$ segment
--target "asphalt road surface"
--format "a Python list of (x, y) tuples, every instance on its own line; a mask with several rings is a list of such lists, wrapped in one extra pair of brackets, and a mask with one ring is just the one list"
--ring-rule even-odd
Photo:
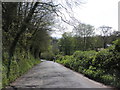
[(28, 87), (33, 88), (108, 88), (108, 87), (102, 84), (89, 79), (81, 74), (80, 74), (69, 69), (57, 63), (51, 61), (47, 61), (43, 60), (43, 62), (37, 65), (30, 70), (25, 74), (19, 78), (14, 82), (10, 85), (13, 87), (19, 88), (23, 87), (21, 88), (30, 88)]

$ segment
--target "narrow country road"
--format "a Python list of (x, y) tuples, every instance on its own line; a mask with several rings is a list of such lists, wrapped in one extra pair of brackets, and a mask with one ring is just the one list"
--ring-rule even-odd
[(89, 79), (84, 76), (83, 75), (73, 71), (57, 63), (50, 61), (44, 61), (43, 59), (43, 62), (39, 64), (34, 67), (24, 75), (22, 76), (10, 85), (13, 87), (18, 88), (30, 88), (28, 87), (33, 88), (108, 88), (108, 87), (99, 83)]

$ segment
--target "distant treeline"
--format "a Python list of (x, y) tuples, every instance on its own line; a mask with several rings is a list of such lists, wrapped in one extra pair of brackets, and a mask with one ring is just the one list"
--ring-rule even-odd
[(47, 59), (52, 60), (54, 56), (59, 54), (62, 55), (71, 55), (76, 51), (87, 51), (91, 50), (100, 51), (113, 45), (113, 41), (118, 40), (116, 39), (120, 38), (120, 33), (119, 31), (115, 31), (111, 33), (107, 36), (99, 35), (93, 35), (85, 37), (76, 35), (73, 33), (69, 33), (65, 32), (62, 36), (63, 37), (58, 39), (54, 38), (51, 38), (51, 49), (45, 52), (41, 53), (41, 58), (43, 58)]

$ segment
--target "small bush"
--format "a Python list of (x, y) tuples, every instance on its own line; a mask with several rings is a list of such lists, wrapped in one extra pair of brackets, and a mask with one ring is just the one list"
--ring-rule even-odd
[(56, 60), (60, 60), (61, 61), (64, 56), (60, 55), (56, 55)]
[(59, 56), (57, 56), (57, 62), (62, 64), (69, 68), (72, 68), (70, 66), (72, 65), (70, 65), (72, 60), (72, 56), (69, 56), (67, 55), (63, 57)]
[(93, 59), (92, 63), (95, 67), (100, 68), (104, 68), (104, 69), (109, 67), (107, 66), (106, 66), (108, 62), (109, 62), (111, 57), (112, 57), (112, 53), (107, 50), (104, 50), (100, 51), (96, 54), (95, 59)]
[[(95, 51), (77, 51), (73, 54), (73, 56), (76, 59), (77, 65), (79, 63), (79, 66), (84, 67), (85, 69), (88, 69), (89, 67), (92, 63), (93, 58), (95, 57), (96, 53)], [(78, 65), (77, 66), (78, 66)]]

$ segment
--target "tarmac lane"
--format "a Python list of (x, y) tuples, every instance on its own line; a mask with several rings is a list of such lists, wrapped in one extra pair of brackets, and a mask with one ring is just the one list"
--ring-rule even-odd
[(34, 67), (25, 74), (19, 78), (14, 82), (10, 84), (10, 87), (14, 88), (14, 90), (19, 90), (19, 88), (37, 88), (35, 89), (39, 88), (39, 90), (44, 89), (45, 89), (45, 90), (49, 88), (49, 89), (51, 88), (52, 90), (56, 88), (62, 89), (63, 90), (63, 87), (66, 90), (66, 89), (71, 90), (69, 89), (73, 89), (73, 90), (81, 88), (80, 90), (83, 89), (83, 90), (85, 89), (94, 90), (98, 89), (99, 90), (99, 89), (104, 90), (117, 90), (108, 86), (106, 86), (102, 84), (92, 80), (79, 73), (78, 73), (67, 68), (62, 65), (55, 62), (51, 61), (42, 60), (42, 62)]

